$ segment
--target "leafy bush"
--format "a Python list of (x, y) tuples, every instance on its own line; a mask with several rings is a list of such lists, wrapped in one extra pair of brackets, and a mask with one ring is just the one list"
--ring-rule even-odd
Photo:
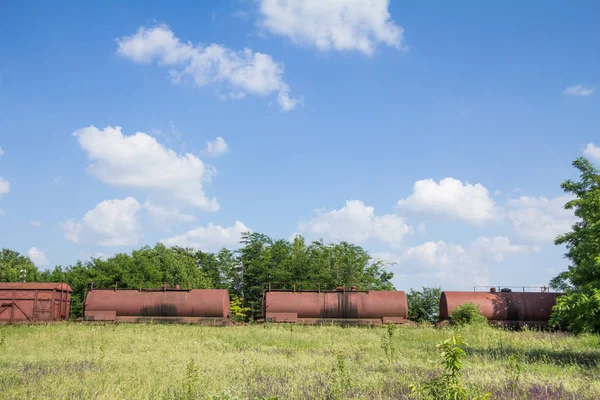
[(593, 333), (600, 332), (600, 289), (591, 288), (585, 291), (569, 291), (557, 299), (550, 321), (550, 325), (554, 327), (561, 327), (569, 330), (575, 333), (582, 333), (586, 332)]
[(421, 385), (411, 385), (411, 391), (416, 399), (430, 400), (465, 400), (472, 399), (479, 400), (489, 399), (491, 395), (488, 393), (481, 395), (475, 395), (465, 388), (460, 379), (463, 367), (462, 358), (465, 354), (463, 347), (469, 346), (462, 337), (454, 335), (450, 338), (437, 345), (443, 359), (442, 364), (444, 368), (444, 373), (440, 376), (430, 380)]
[(450, 320), (452, 324), (461, 325), (482, 324), (487, 323), (487, 319), (482, 315), (480, 311), (479, 306), (472, 303), (466, 303), (457, 307), (451, 312), (450, 316)]
[(439, 305), (441, 293), (441, 288), (431, 288), (423, 287), (421, 291), (418, 291), (411, 289), (407, 296), (409, 309), (409, 318), (417, 322), (427, 322), (434, 323), (438, 321), (439, 317)]

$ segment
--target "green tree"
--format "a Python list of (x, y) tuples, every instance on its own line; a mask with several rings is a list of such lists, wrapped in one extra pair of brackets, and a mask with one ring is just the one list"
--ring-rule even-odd
[(559, 236), (555, 241), (555, 245), (565, 245), (567, 249), (566, 257), (570, 260), (571, 265), (563, 272), (553, 279), (551, 283), (552, 287), (563, 291), (564, 295), (558, 298), (552, 314), (551, 324), (564, 327), (575, 332), (600, 332), (600, 172), (587, 159), (580, 157), (573, 162), (573, 166), (579, 171), (580, 177), (579, 181), (568, 180), (564, 181), (561, 186), (565, 192), (574, 195), (575, 199), (565, 204), (565, 209), (574, 210), (575, 215), (580, 218), (572, 227), (571, 231)]
[(21, 270), (26, 270), (26, 281), (29, 282), (39, 280), (39, 272), (37, 268), (29, 258), (22, 255), (18, 252), (3, 248), (0, 254), (0, 282), (20, 282)]
[(411, 289), (407, 296), (409, 311), (409, 315), (411, 319), (417, 322), (427, 322), (434, 323), (438, 321), (439, 317), (439, 305), (441, 293), (441, 288), (431, 288), (423, 287), (421, 291), (418, 291)]

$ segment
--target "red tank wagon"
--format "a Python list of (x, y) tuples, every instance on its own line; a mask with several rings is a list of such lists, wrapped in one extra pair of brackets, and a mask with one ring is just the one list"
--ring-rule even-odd
[(48, 322), (53, 321), (68, 320), (71, 315), (71, 287), (65, 283), (52, 283), (24, 282), (6, 283), (2, 282), (0, 285), (0, 323), (35, 322)]
[(164, 288), (160, 289), (144, 289), (140, 290), (122, 289), (92, 289), (86, 296), (84, 306), (84, 320), (91, 321), (105, 321), (142, 322), (150, 320), (164, 322), (197, 323), (220, 325), (229, 324), (229, 298), (228, 291), (223, 289), (183, 289)]
[(408, 307), (406, 293), (402, 291), (357, 291), (353, 290), (313, 291), (270, 290), (265, 292), (263, 304), (265, 321), (280, 322), (296, 322), (310, 324), (329, 323), (334, 322), (352, 324), (380, 324), (388, 322), (403, 323), (408, 319)]
[(458, 306), (469, 302), (479, 306), (482, 314), (493, 324), (542, 326), (547, 325), (557, 298), (562, 294), (558, 293), (512, 292), (470, 292), (446, 291), (441, 294), (439, 311), (441, 320), (448, 319), (453, 310)]

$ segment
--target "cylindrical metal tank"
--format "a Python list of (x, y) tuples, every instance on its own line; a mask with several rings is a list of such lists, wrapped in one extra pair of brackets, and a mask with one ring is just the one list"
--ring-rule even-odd
[(353, 320), (373, 320), (399, 322), (408, 318), (408, 307), (406, 293), (402, 291), (266, 291), (264, 298), (264, 314), (266, 319), (277, 322), (289, 321), (318, 322), (318, 320), (340, 319)]
[(479, 306), (481, 312), (488, 320), (493, 321), (547, 322), (550, 318), (552, 312), (552, 308), (556, 302), (556, 298), (562, 294), (558, 293), (513, 292), (474, 292), (444, 291), (441, 295), (439, 311), (441, 320), (448, 319), (453, 310), (458, 306), (469, 302)]
[(181, 290), (174, 289), (158, 290), (128, 290), (92, 289), (86, 296), (84, 307), (84, 319), (93, 320), (130, 320), (134, 318), (154, 317), (186, 319), (195, 318), (229, 318), (229, 298), (228, 291), (224, 289), (203, 289)]

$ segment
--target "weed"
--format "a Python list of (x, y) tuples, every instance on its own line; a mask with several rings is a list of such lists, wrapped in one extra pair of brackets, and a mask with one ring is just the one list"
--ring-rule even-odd
[(506, 372), (508, 380), (508, 387), (513, 397), (519, 397), (520, 393), (521, 366), (518, 358), (515, 354), (511, 354), (509, 358), (508, 363), (506, 366)]
[(449, 339), (445, 340), (436, 346), (441, 350), (442, 364), (444, 368), (444, 372), (441, 376), (430, 380), (421, 386), (415, 385), (411, 385), (411, 390), (415, 399), (452, 400), (487, 399), (491, 396), (488, 393), (478, 396), (473, 395), (465, 388), (460, 379), (462, 375), (462, 358), (465, 354), (463, 347), (469, 346), (462, 337), (454, 335)]
[(340, 351), (336, 351), (336, 362), (333, 370), (335, 379), (334, 382), (332, 393), (334, 399), (345, 399), (347, 391), (351, 388), (352, 382), (348, 371), (346, 365), (344, 354)]
[(185, 389), (186, 399), (189, 400), (196, 398), (196, 394), (198, 382), (198, 369), (193, 358), (191, 358), (186, 366), (185, 385)]
[(393, 339), (395, 332), (396, 326), (389, 322), (386, 325), (386, 332), (382, 335), (381, 340), (381, 347), (383, 350), (387, 359), (391, 363), (395, 358), (395, 348), (393, 344)]

